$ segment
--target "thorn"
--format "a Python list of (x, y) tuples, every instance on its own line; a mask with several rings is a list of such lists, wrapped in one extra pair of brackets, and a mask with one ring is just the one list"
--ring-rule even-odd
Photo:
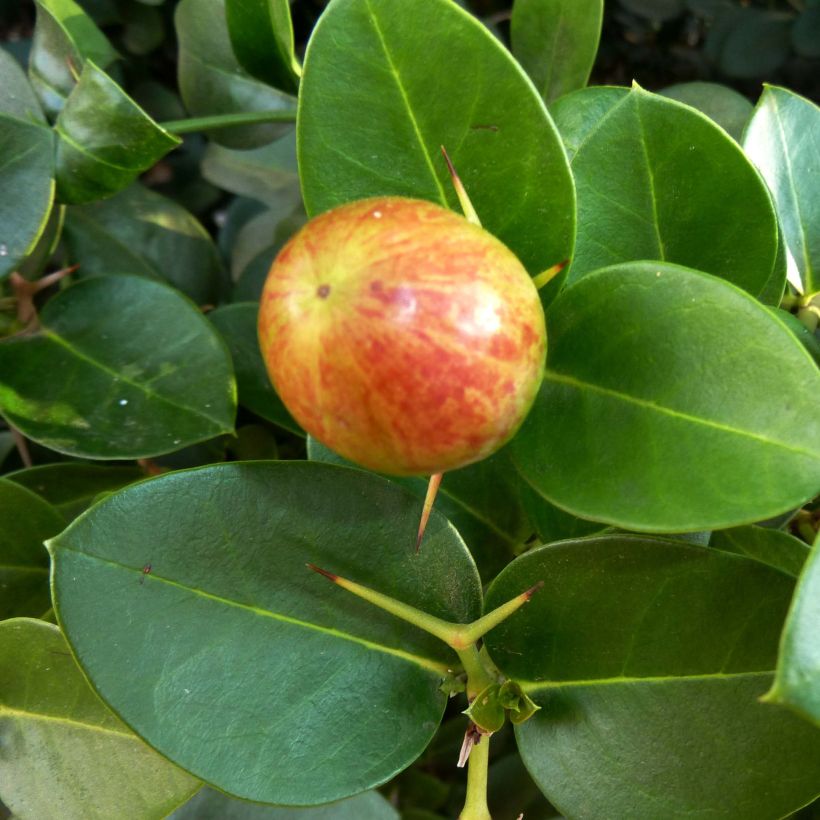
[(147, 476), (156, 476), (166, 472), (166, 468), (159, 465), (152, 459), (145, 458), (141, 459), (137, 459), (137, 464)]
[(24, 467), (29, 468), (33, 466), (33, 463), (28, 446), (28, 443), (26, 439), (19, 430), (12, 426), (9, 426), (13, 441), (17, 449)]
[(334, 583), (338, 583), (339, 579), (339, 576), (321, 568), (309, 562), (305, 564), (309, 569), (325, 577)]
[(77, 68), (71, 56), (70, 55), (66, 57), (66, 63), (70, 73), (75, 82), (79, 82), (80, 77), (80, 73)]
[(460, 178), (444, 146), (442, 144), (440, 147), (448, 168), (451, 177), (452, 183), (458, 198), (465, 217), (470, 222), (480, 227), (481, 223), (479, 218), (472, 204)]
[(566, 267), (569, 263), (570, 259), (565, 259), (532, 278), (537, 289), (540, 289), (546, 285)]
[(536, 592), (541, 589), (544, 585), (544, 580), (539, 581), (529, 589), (522, 593), (521, 597), (525, 599), (525, 601), (529, 601)]
[(427, 489), (417, 536), (416, 549), (416, 553), (419, 552), (421, 543), (437, 493), (443, 477), (443, 473), (436, 473), (430, 477)]

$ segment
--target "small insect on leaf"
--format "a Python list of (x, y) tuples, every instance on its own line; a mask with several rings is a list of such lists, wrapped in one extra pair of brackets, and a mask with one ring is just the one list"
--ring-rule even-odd
[(142, 570), (142, 574), (140, 578), (140, 585), (144, 585), (145, 577), (150, 573), (152, 569), (152, 563), (148, 563), (144, 565)]

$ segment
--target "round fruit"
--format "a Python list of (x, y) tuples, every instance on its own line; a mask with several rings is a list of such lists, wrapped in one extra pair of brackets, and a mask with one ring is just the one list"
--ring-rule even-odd
[(374, 470), (397, 475), (431, 474), (458, 468), (493, 453), (515, 433), (531, 405), (542, 379), (546, 348), (544, 316), (536, 288), (518, 259), (498, 239), (454, 213), (429, 202), (395, 197), (383, 197), (349, 203), (312, 219), (285, 245), (273, 263), (262, 293), (259, 327), (261, 349), (271, 378), (286, 407), (307, 432), (342, 456)]

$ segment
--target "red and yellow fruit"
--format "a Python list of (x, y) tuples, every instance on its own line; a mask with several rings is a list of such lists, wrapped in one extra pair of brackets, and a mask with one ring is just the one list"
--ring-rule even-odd
[(515, 255), (493, 236), (454, 213), (428, 202), (396, 197), (384, 197), (350, 203), (315, 217), (286, 244), (272, 265), (262, 296), (259, 323), (260, 346), (271, 378), (285, 405), (306, 431), (339, 454), (370, 469), (397, 475), (432, 474), (458, 468), (493, 453), (513, 435), (526, 415), (541, 382), (546, 349), (545, 319), (535, 286)]

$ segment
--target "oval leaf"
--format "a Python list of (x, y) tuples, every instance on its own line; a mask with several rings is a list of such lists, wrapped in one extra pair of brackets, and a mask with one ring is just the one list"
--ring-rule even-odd
[(8, 51), (0, 46), (0, 112), (27, 121), (39, 122), (45, 124), (46, 121), (37, 99), (25, 73), (19, 63)]
[(754, 560), (676, 541), (615, 535), (549, 545), (525, 554), (506, 569), (487, 592), (488, 610), (536, 583), (544, 584), (530, 602), (486, 637), (492, 659), (543, 708), (515, 731), (524, 763), (549, 799), (569, 818), (628, 817), (643, 820), (702, 817), (765, 820), (786, 816), (812, 800), (820, 790), (820, 732), (792, 715), (758, 702), (772, 679), (780, 627), (792, 592), (793, 579)]
[(771, 528), (751, 525), (713, 532), (709, 541), (710, 545), (723, 551), (736, 553), (760, 561), (778, 569), (795, 578), (799, 576), (809, 553), (807, 545), (803, 542), (785, 532)]
[(745, 126), (752, 114), (753, 108), (748, 99), (733, 89), (717, 83), (701, 82), (687, 82), (673, 85), (663, 89), (659, 94), (691, 106), (699, 110), (719, 125), (736, 140), (740, 142)]
[[(480, 584), (472, 559), (450, 523), (434, 512), (421, 553), (414, 552), (421, 503), (400, 488), (372, 475), (335, 466), (295, 462), (248, 462), (175, 473), (137, 484), (99, 503), (52, 542), (56, 609), (77, 657), (99, 692), (135, 730), (168, 757), (226, 792), (257, 801), (305, 805), (327, 802), (381, 784), (414, 760), (425, 748), (440, 721), (446, 699), (438, 687), (455, 657), (444, 644), (362, 601), (305, 568), (309, 561), (451, 621), (468, 622), (480, 612)], [(148, 685), (134, 685), (134, 669)]]
[(66, 101), (56, 121), (55, 130), (58, 136), (56, 166), (58, 200), (65, 203), (83, 203), (107, 197), (127, 186), (182, 141), (159, 126), (107, 75), (88, 59), (77, 84)]
[(401, 195), (429, 200), (461, 211), (440, 150), (445, 145), (485, 228), (508, 245), (533, 275), (569, 257), (574, 235), (574, 197), (572, 181), (558, 136), (539, 96), (508, 52), (477, 20), (447, 0), (341, 0), (330, 5), (315, 28), (307, 50), (297, 126), (302, 188), (307, 210), (311, 216), (348, 201), (376, 195)]
[(744, 149), (764, 177), (774, 196), (786, 243), (797, 266), (805, 292), (810, 293), (820, 290), (820, 180), (820, 137), (820, 109), (810, 101), (785, 89), (769, 86), (764, 90), (743, 138)]
[(515, 0), (512, 10), (510, 33), (513, 53), (532, 79), (545, 101), (549, 102), (562, 95), (586, 86), (596, 55), (600, 38), (603, 12), (603, 0)]
[(22, 820), (58, 817), (62, 820), (107, 820), (114, 817), (162, 818), (200, 787), (200, 783), (165, 760), (134, 735), (99, 700), (76, 665), (58, 628), (43, 622), (20, 618), (0, 624), (0, 736), (5, 753), (0, 758), (0, 792), (7, 807)]
[(210, 324), (188, 300), (166, 286), (137, 277), (94, 277), (75, 284), (49, 301), (40, 315), (41, 330), (35, 334), (10, 338), (0, 343), (0, 410), (24, 434), (50, 448), (70, 455), (106, 459), (142, 458), (160, 454), (231, 431), (235, 409), (235, 385), (228, 351)]
[(524, 478), (550, 501), (576, 515), (635, 530), (676, 532), (723, 528), (767, 518), (800, 505), (820, 488), (820, 420), (815, 399), (820, 392), (820, 373), (798, 341), (765, 307), (722, 280), (675, 266), (645, 262), (613, 267), (589, 276), (561, 295), (551, 310), (550, 349), (544, 383), (531, 414), (512, 443), (513, 458)]
[(617, 86), (591, 86), (567, 94), (550, 105), (550, 112), (559, 131), (569, 159), (571, 160), (585, 141), (588, 134), (595, 131), (598, 123), (605, 115), (629, 93), (628, 88)]
[(571, 163), (578, 192), (579, 235), (568, 281), (576, 281), (593, 270), (607, 265), (639, 259), (663, 260), (714, 273), (758, 296), (771, 275), (777, 252), (777, 222), (766, 186), (736, 143), (704, 116), (685, 106), (635, 87), (587, 132)]

